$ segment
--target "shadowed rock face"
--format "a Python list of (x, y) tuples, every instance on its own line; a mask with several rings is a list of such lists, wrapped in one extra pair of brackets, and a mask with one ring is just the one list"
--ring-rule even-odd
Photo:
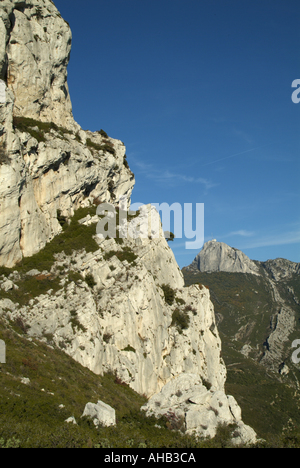
[(204, 244), (203, 248), (195, 258), (191, 265), (186, 269), (198, 270), (202, 272), (219, 271), (259, 274), (259, 269), (255, 263), (251, 260), (242, 252), (229, 246), (224, 243), (213, 240)]

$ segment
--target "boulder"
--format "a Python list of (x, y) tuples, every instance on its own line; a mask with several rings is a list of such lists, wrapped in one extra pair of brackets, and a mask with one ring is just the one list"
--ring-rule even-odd
[(10, 280), (6, 280), (1, 284), (1, 288), (6, 292), (11, 290), (14, 289), (14, 283)]
[(4, 341), (2, 340), (0, 340), (0, 363), (5, 364), (6, 362), (6, 345)]
[(90, 402), (86, 404), (82, 417), (86, 416), (91, 418), (96, 426), (100, 425), (109, 426), (116, 425), (116, 419), (115, 410), (110, 406), (99, 400), (96, 404)]
[(70, 423), (74, 425), (78, 425), (77, 424), (76, 420), (74, 416), (70, 417), (65, 420), (65, 422)]

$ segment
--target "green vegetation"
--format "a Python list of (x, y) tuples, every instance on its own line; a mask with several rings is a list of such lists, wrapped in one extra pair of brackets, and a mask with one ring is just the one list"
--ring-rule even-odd
[(102, 137), (107, 138), (108, 138), (108, 136), (106, 132), (102, 129), (98, 132)]
[[(299, 445), (300, 413), (300, 395), (295, 384), (295, 378), (300, 379), (300, 372), (295, 367), (287, 377), (282, 377), (269, 371), (258, 362), (264, 351), (263, 344), (270, 332), (270, 317), (276, 310), (277, 306), (274, 302), (268, 281), (261, 277), (249, 274), (220, 272), (212, 273), (192, 273), (183, 269), (186, 285), (197, 283), (208, 285), (216, 316), (218, 329), (222, 343), (222, 357), (225, 362), (227, 370), (226, 393), (234, 396), (242, 410), (243, 421), (255, 429), (258, 435), (268, 441), (264, 446), (288, 446), (294, 443)], [(296, 295), (300, 296), (300, 288), (299, 275), (295, 275), (286, 283), (294, 288)], [(248, 358), (239, 352), (247, 341), (253, 347)], [(287, 295), (287, 288), (277, 283), (282, 298), (292, 301), (292, 297)], [(289, 338), (289, 345), (294, 338), (299, 338), (299, 326), (300, 310), (298, 311), (296, 331)], [(242, 327), (243, 332), (239, 339), (237, 334)], [(291, 425), (291, 431), (287, 432), (283, 430)], [(291, 354), (291, 350), (287, 348), (287, 358)]]
[(121, 350), (123, 351), (135, 352), (134, 353), (136, 352), (135, 348), (131, 347), (133, 346), (128, 345), (123, 349)]
[(53, 130), (57, 133), (60, 138), (64, 138), (64, 134), (68, 133), (72, 133), (71, 131), (63, 127), (58, 126), (52, 122), (43, 122), (29, 118), (23, 117), (13, 117), (13, 123), (14, 127), (23, 132), (30, 133), (32, 137), (33, 137), (39, 142), (46, 142), (45, 134), (46, 134)]
[(70, 224), (64, 223), (63, 229), (62, 233), (58, 235), (39, 252), (31, 257), (23, 258), (19, 265), (17, 266), (17, 270), (23, 270), (27, 271), (31, 269), (47, 270), (49, 271), (54, 262), (54, 254), (65, 252), (66, 255), (71, 255), (73, 251), (79, 251), (84, 249), (88, 252), (94, 252), (99, 249), (99, 246), (93, 237), (96, 235), (96, 228), (94, 223), (90, 226), (85, 226), (78, 223), (78, 221), (88, 215), (94, 216), (96, 212), (96, 206), (90, 206), (92, 207), (78, 209), (70, 220)]
[(64, 227), (67, 223), (67, 218), (61, 214), (61, 210), (57, 210), (57, 219), (59, 223), (62, 226), (60, 227)]
[(112, 143), (108, 141), (103, 142), (105, 143), (99, 144), (92, 142), (92, 140), (88, 138), (86, 141), (87, 146), (97, 151), (101, 151), (108, 152), (113, 155), (117, 154), (116, 153)]
[(88, 331), (87, 330), (80, 322), (78, 318), (77, 312), (74, 310), (73, 309), (70, 313), (71, 317), (70, 323), (71, 323), (72, 328), (75, 334), (76, 330), (80, 330), (84, 332)]
[(1, 144), (0, 147), (0, 165), (4, 164), (8, 164), (10, 163), (10, 159), (6, 149), (6, 146), (3, 144)]
[[(28, 304), (29, 301), (42, 294), (46, 294), (50, 289), (55, 293), (61, 288), (60, 283), (60, 278), (53, 275), (45, 275), (41, 274), (33, 277), (24, 275), (22, 274), (19, 281), (13, 281), (18, 287), (17, 291), (15, 289), (5, 292), (4, 290), (0, 290), (0, 299), (7, 298), (15, 302), (19, 303), (20, 306)], [(14, 270), (22, 271), (20, 267), (15, 267)]]
[(176, 296), (176, 292), (170, 285), (164, 284), (160, 286), (163, 291), (165, 300), (168, 305), (172, 305), (174, 301)]
[[(0, 364), (0, 448), (173, 448), (186, 448), (230, 446), (229, 438), (230, 430), (220, 427), (215, 440), (203, 441), (177, 431), (180, 422), (172, 413), (162, 418), (147, 417), (139, 408), (146, 402), (146, 398), (136, 393), (113, 374), (98, 376), (82, 366), (58, 348), (49, 346), (35, 339), (29, 340), (18, 334), (0, 318), (0, 337), (5, 340), (7, 348), (7, 364)], [(88, 417), (81, 418), (86, 402), (96, 403), (99, 399), (110, 405), (116, 410), (117, 425), (112, 427), (96, 427)], [(71, 416), (75, 417), (77, 425), (69, 424), (64, 421)], [(20, 381), (23, 377), (30, 380), (27, 386)]]
[(138, 255), (134, 254), (134, 253), (130, 247), (126, 247), (124, 246), (121, 251), (116, 251), (112, 250), (105, 253), (104, 256), (104, 260), (108, 260), (114, 256), (115, 256), (122, 262), (126, 261), (134, 266), (136, 265), (135, 259), (136, 260)]
[(85, 281), (90, 288), (92, 288), (98, 283), (96, 283), (92, 274), (88, 274), (87, 276), (86, 274)]
[(188, 328), (189, 327), (190, 319), (187, 313), (185, 312), (180, 311), (180, 309), (176, 308), (173, 313), (172, 315), (172, 319), (171, 326), (176, 326), (177, 329), (180, 334), (181, 334), (183, 330)]
[(167, 241), (174, 241), (175, 236), (174, 233), (170, 232), (169, 232), (166, 238)]
[[(0, 299), (7, 298), (22, 305), (28, 304), (29, 300), (46, 293), (51, 289), (54, 293), (61, 288), (60, 283), (61, 278), (56, 274), (42, 274), (35, 276), (27, 276), (26, 273), (32, 269), (36, 269), (40, 271), (50, 271), (55, 261), (54, 255), (58, 253), (64, 252), (68, 255), (72, 254), (73, 250), (79, 251), (83, 249), (87, 252), (93, 252), (99, 249), (99, 246), (93, 237), (96, 233), (95, 225), (85, 226), (77, 222), (88, 214), (95, 215), (96, 207), (78, 209), (69, 224), (64, 217), (60, 216), (60, 222), (63, 226), (63, 231), (50, 242), (39, 252), (31, 257), (23, 258), (21, 262), (12, 269), (0, 267), (0, 276), (4, 274), (7, 278), (14, 270), (19, 274), (20, 279), (13, 282), (18, 285), (18, 289), (5, 292), (4, 290), (0, 289)], [(61, 267), (61, 273), (68, 273), (70, 281), (77, 281), (83, 279), (80, 274), (73, 271), (69, 271), (65, 272), (65, 268)], [(84, 279), (91, 288), (95, 285), (93, 277), (88, 276)]]

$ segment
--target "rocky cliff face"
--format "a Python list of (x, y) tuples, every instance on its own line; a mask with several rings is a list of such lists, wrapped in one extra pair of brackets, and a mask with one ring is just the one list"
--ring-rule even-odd
[(258, 266), (252, 261), (242, 252), (229, 246), (224, 243), (213, 240), (205, 243), (202, 250), (197, 255), (192, 263), (186, 269), (191, 270), (205, 272), (219, 271), (249, 273), (258, 274)]
[(0, 54), (1, 83), (5, 90), (5, 101), (0, 106), (0, 264), (11, 267), (22, 259), (39, 251), (50, 240), (62, 230), (57, 218), (58, 212), (67, 217), (72, 216), (78, 207), (87, 205), (95, 199), (103, 201), (112, 201), (124, 194), (129, 200), (134, 183), (134, 177), (129, 168), (125, 157), (126, 149), (122, 142), (108, 137), (105, 133), (83, 131), (73, 119), (67, 83), (67, 67), (71, 46), (71, 33), (68, 24), (64, 21), (51, 1), (9, 1), (3, 0), (0, 9), (0, 31), (2, 48)]
[[(234, 398), (226, 395), (224, 390), (226, 371), (221, 355), (221, 342), (216, 325), (214, 311), (208, 289), (199, 285), (185, 287), (182, 274), (164, 237), (158, 214), (152, 206), (145, 206), (131, 222), (136, 225), (151, 218), (159, 230), (159, 234), (150, 227), (146, 238), (106, 239), (95, 237), (100, 248), (88, 254), (83, 250), (67, 255), (63, 252), (56, 255), (50, 271), (26, 270), (16, 270), (7, 276), (2, 275), (1, 284), (0, 316), (11, 323), (21, 323), (29, 337), (38, 337), (61, 349), (74, 359), (98, 374), (113, 372), (119, 380), (151, 399), (143, 408), (148, 414), (162, 415), (172, 413), (187, 432), (207, 437), (214, 437), (219, 424), (236, 424), (235, 443), (255, 441), (255, 432), (242, 422), (240, 409)], [(49, 278), (48, 289), (31, 299), (33, 293), (29, 291), (27, 300), (21, 305), (14, 300), (14, 293), (31, 277), (33, 282), (43, 282)], [(89, 216), (78, 221), (83, 224), (97, 223), (97, 216)], [(51, 288), (51, 280), (56, 289)]]
[(1, 72), (1, 78), (7, 83), (8, 89), (12, 91), (14, 98), (14, 116), (28, 117), (46, 122), (53, 122), (63, 127), (75, 129), (76, 125), (72, 116), (72, 110), (67, 81), (67, 67), (70, 55), (72, 38), (69, 26), (63, 19), (53, 3), (48, 0), (15, 1), (5, 0), (1, 2), (1, 41), (2, 47), (0, 60)]
[[(236, 440), (248, 442), (255, 440), (255, 432), (242, 423), (240, 410), (235, 400), (224, 393), (226, 370), (221, 355), (221, 345), (209, 292), (205, 287), (194, 285), (185, 289), (183, 277), (163, 234), (158, 213), (150, 206), (143, 207), (136, 215), (131, 215), (128, 236), (120, 237), (125, 227), (119, 222), (118, 238), (107, 239), (96, 235), (96, 223), (103, 219), (94, 213), (70, 224), (77, 237), (81, 235), (81, 248), (64, 247), (69, 239), (64, 238), (64, 230), (77, 210), (108, 202), (116, 204), (121, 195), (129, 200), (135, 179), (127, 164), (124, 144), (109, 137), (102, 131), (94, 133), (82, 130), (73, 120), (66, 78), (71, 44), (70, 29), (50, 0), (5, 1), (1, 1), (0, 28), (2, 48), (0, 52), (1, 85), (5, 90), (5, 99), (0, 106), (0, 265), (5, 266), (0, 279), (0, 315), (3, 321), (17, 321), (29, 338), (35, 336), (59, 348), (95, 373), (113, 372), (121, 382), (125, 382), (138, 392), (154, 398), (163, 391), (162, 402), (150, 401), (145, 411), (163, 413), (170, 405), (178, 417), (183, 417), (186, 430), (202, 435), (214, 436), (218, 424), (237, 422)], [(24, 258), (40, 252), (47, 243), (49, 248), (34, 257), (35, 268), (29, 268)], [(87, 249), (82, 243), (89, 237), (94, 247)], [(134, 234), (138, 225), (144, 235), (137, 238)], [(59, 247), (56, 253), (50, 242), (56, 240)], [(176, 403), (170, 381), (175, 385)], [(46, 257), (47, 269), (41, 266)], [(152, 225), (147, 224), (151, 213)]]

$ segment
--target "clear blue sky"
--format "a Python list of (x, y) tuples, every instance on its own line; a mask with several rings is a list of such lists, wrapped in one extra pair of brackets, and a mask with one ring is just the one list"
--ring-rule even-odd
[[(103, 128), (111, 137), (121, 139), (126, 144), (128, 161), (137, 179), (131, 202), (154, 203), (205, 203), (205, 241), (214, 238), (244, 251), (251, 259), (264, 260), (281, 256), (300, 263), (300, 105), (292, 102), (292, 81), (300, 78), (300, 0), (85, 0), (53, 0), (64, 19), (69, 22), (73, 35), (73, 43), (68, 73), (68, 80), (75, 119), (83, 128), (95, 131)], [(199, 250), (185, 250), (185, 238), (170, 243), (180, 267), (190, 264)]]

